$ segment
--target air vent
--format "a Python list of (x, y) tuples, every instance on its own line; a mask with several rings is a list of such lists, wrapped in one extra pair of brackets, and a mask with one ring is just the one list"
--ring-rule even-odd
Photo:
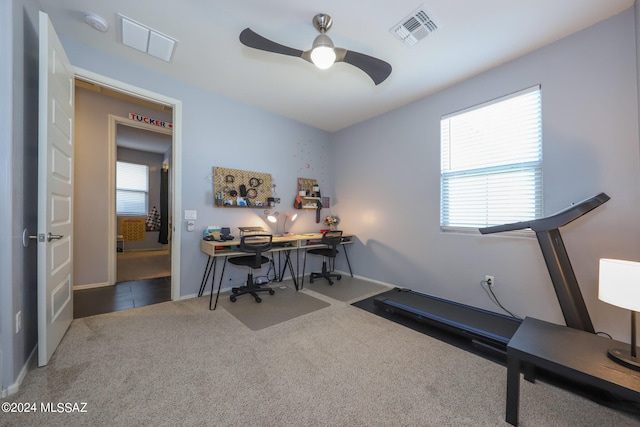
[(118, 14), (121, 21), (121, 32), (120, 41), (125, 45), (139, 50), (161, 59), (167, 62), (171, 62), (177, 41), (171, 37), (163, 34), (131, 19), (125, 16)]
[(426, 12), (423, 5), (417, 9), (412, 13), (403, 19), (389, 30), (407, 46), (412, 46), (439, 28), (438, 24), (435, 23), (432, 15)]

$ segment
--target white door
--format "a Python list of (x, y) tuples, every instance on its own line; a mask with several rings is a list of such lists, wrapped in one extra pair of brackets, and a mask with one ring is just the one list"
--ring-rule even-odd
[(73, 319), (72, 263), (73, 255), (72, 241), (73, 217), (73, 150), (74, 72), (51, 23), (46, 13), (40, 12), (39, 23), (39, 86), (38, 211), (38, 363), (40, 367), (47, 364)]

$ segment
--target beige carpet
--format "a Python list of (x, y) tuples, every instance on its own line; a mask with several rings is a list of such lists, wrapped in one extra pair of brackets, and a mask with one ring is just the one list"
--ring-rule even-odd
[[(383, 426), (504, 426), (506, 369), (502, 366), (342, 302), (303, 289), (313, 296), (331, 304), (327, 307), (257, 331), (250, 330), (223, 307), (210, 312), (207, 297), (160, 304), (74, 320), (48, 366), (29, 371), (18, 393), (4, 400), (11, 402), (86, 403), (86, 413), (0, 413), (0, 426)], [(638, 420), (539, 381), (535, 385), (522, 380), (520, 426), (638, 426)]]
[(150, 251), (127, 251), (117, 254), (117, 268), (116, 281), (119, 282), (171, 276), (171, 265), (170, 254), (168, 250), (154, 250)]
[(220, 294), (218, 307), (222, 307), (252, 330), (260, 330), (275, 325), (329, 306), (329, 303), (313, 297), (305, 293), (297, 292), (290, 281), (284, 281), (280, 283), (275, 283), (268, 285), (276, 291), (273, 296), (265, 292), (258, 293), (263, 302), (257, 304), (251, 295), (239, 295), (236, 302), (231, 302), (229, 298), (230, 292)]

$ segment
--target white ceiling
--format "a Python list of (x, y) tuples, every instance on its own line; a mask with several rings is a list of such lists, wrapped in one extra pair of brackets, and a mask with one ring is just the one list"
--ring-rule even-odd
[[(321, 2), (305, 2), (298, 0), (246, 0), (238, 1), (156, 0), (152, 1), (118, 0), (40, 0), (59, 35), (199, 87), (327, 131), (336, 131), (401, 106), (506, 62), (614, 15), (633, 5), (634, 0), (412, 0), (325, 0)], [(238, 40), (239, 33), (246, 27), (269, 39), (296, 49), (308, 50), (317, 33), (311, 22), (313, 16), (321, 12), (331, 15), (334, 24), (328, 34), (337, 46), (383, 59), (393, 65), (393, 72), (385, 82), (377, 86), (361, 70), (344, 63), (337, 63), (331, 69), (322, 71), (302, 59), (259, 51), (245, 47)], [(119, 13), (178, 40), (172, 62), (168, 63), (118, 43)], [(388, 30), (421, 5), (433, 17), (440, 28), (414, 46), (408, 48)], [(104, 17), (111, 26), (105, 34), (84, 23), (84, 14), (90, 12)]]

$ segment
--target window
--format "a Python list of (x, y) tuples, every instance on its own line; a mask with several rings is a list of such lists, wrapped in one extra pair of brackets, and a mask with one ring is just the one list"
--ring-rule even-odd
[(118, 215), (147, 215), (149, 175), (147, 165), (129, 163), (118, 161), (116, 175), (116, 209)]
[(535, 87), (441, 118), (441, 228), (476, 228), (529, 220), (542, 217), (542, 139), (540, 86)]

